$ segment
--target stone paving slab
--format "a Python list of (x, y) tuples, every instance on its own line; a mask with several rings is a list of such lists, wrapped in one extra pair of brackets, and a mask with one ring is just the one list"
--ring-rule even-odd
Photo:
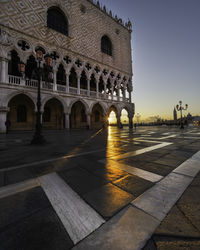
[(157, 183), (151, 188), (138, 198), (132, 202), (132, 205), (136, 206), (136, 207), (141, 209), (161, 221), (162, 221), (173, 205), (180, 197), (187, 186), (192, 182), (192, 178), (190, 177), (185, 176), (176, 174), (175, 173), (171, 173), (158, 183)]
[[(109, 220), (92, 234), (86, 238), (86, 240), (95, 233), (101, 229), (123, 210), (129, 208), (129, 204), (133, 199), (142, 197), (153, 184), (149, 182), (137, 177), (134, 173), (130, 174), (109, 164), (109, 157), (116, 159), (120, 162), (129, 162), (130, 167), (146, 171), (151, 175), (158, 175), (165, 176), (175, 169), (179, 165), (198, 150), (200, 146), (200, 141), (197, 137), (180, 139), (180, 130), (164, 128), (149, 128), (136, 133), (127, 129), (119, 130), (116, 128), (112, 128), (109, 133), (108, 137), (105, 131), (97, 136), (91, 131), (86, 131), (86, 134), (79, 131), (73, 133), (69, 132), (64, 133), (59, 131), (51, 135), (51, 133), (44, 133), (48, 138), (48, 144), (43, 147), (28, 146), (30, 134), (20, 134), (20, 142), (18, 134), (9, 135), (7, 147), (3, 156), (0, 160), (0, 181), (2, 185), (17, 182), (24, 180), (53, 172), (58, 172), (61, 177), (64, 172), (63, 178), (67, 184), (75, 191), (92, 207), (103, 216)], [(198, 201), (198, 189), (196, 187), (190, 192), (185, 191), (182, 201), (177, 206), (180, 212), (175, 213), (174, 219), (168, 220), (168, 223), (179, 217), (187, 229), (185, 232), (195, 232), (199, 232), (199, 206), (198, 202), (191, 203), (193, 200)], [(33, 163), (33, 166), (26, 165), (24, 169), (1, 171), (2, 167), (9, 167), (18, 165), (19, 160), (22, 163)], [(169, 193), (164, 198), (169, 197), (171, 200), (173, 193), (176, 195), (177, 188), (171, 188), (167, 185), (157, 193), (159, 197), (169, 188)], [(69, 236), (64, 227), (62, 227), (62, 235), (66, 235), (67, 242), (63, 241), (64, 249), (72, 248), (73, 244)], [(162, 199), (158, 199), (154, 197), (167, 214), (168, 201), (163, 203)], [(151, 246), (159, 245), (162, 241), (160, 237), (157, 242), (153, 240), (155, 234), (150, 242), (156, 243)], [(51, 161), (38, 163), (37, 160), (43, 160), (57, 158), (55, 161)], [(111, 245), (117, 242), (115, 234), (112, 232), (114, 238), (110, 240)], [(198, 181), (194, 180), (190, 186), (198, 187)], [(165, 159), (165, 163), (161, 164), (153, 162)], [(107, 158), (104, 163), (97, 161), (103, 158)], [(177, 178), (171, 178), (168, 184), (172, 181), (176, 182)], [(172, 174), (186, 176), (181, 173), (170, 173)], [(23, 229), (23, 219), (19, 221)], [(46, 242), (47, 249), (52, 249)], [(168, 144), (163, 147), (165, 139)], [(175, 133), (178, 137), (170, 137)], [(127, 227), (131, 229), (135, 223)], [(177, 225), (177, 230), (181, 228), (181, 225)], [(18, 232), (13, 228), (10, 232)], [(128, 234), (128, 242), (132, 242)], [(14, 240), (12, 243), (18, 239), (13, 235)], [(144, 141), (139, 141), (142, 135)], [(72, 158), (68, 157), (70, 154), (75, 156)], [(151, 236), (147, 233), (148, 237), (144, 239), (146, 240)], [(20, 155), (23, 151), (24, 158)], [(12, 154), (12, 159), (7, 156)], [(32, 215), (37, 217), (37, 212)], [(157, 142), (151, 142), (156, 138)], [(144, 172), (140, 171), (144, 178)], [(61, 159), (62, 155), (67, 157)], [(140, 209), (140, 212), (147, 214)], [(19, 231), (23, 236), (23, 231)], [(60, 249), (59, 245), (55, 249)], [(40, 217), (43, 213), (42, 208)], [(192, 176), (197, 173), (193, 172)], [(184, 218), (179, 214), (183, 214)], [(56, 217), (60, 223), (60, 219)], [(120, 248), (124, 250), (124, 246)], [(93, 151), (91, 154), (87, 153)], [(60, 240), (62, 243), (62, 236)]]
[(83, 195), (107, 183), (104, 179), (94, 175), (87, 171), (83, 169), (77, 167), (67, 171), (63, 171), (58, 174), (67, 182), (70, 187), (80, 195)]
[(125, 191), (132, 194), (135, 198), (142, 194), (143, 193), (148, 189), (153, 186), (153, 183), (149, 181), (143, 179), (136, 176), (130, 175), (126, 175), (126, 176), (113, 182), (113, 184), (114, 184)]
[(106, 250), (111, 249), (122, 250), (136, 250), (140, 249), (145, 245), (146, 241), (150, 236), (159, 224), (160, 222), (154, 218), (140, 210), (133, 207), (129, 206), (121, 211), (100, 228), (88, 237), (73, 248), (73, 250)]
[(14, 195), (8, 196), (4, 198), (1, 198), (0, 203), (1, 204), (0, 209), (0, 229), (9, 225), (17, 222), (23, 218), (25, 218), (31, 215), (32, 214), (37, 212), (50, 206), (50, 204), (46, 196), (41, 188), (42, 187), (37, 187), (30, 190), (18, 193)]
[(0, 249), (5, 250), (22, 250), (20, 249), (29, 250), (43, 249), (54, 250), (67, 250), (72, 248), (73, 244), (72, 242), (55, 212), (52, 208), (47, 208), (31, 215), (18, 222), (7, 227), (2, 231), (0, 231)]
[[(178, 237), (193, 237), (200, 238), (200, 231), (197, 230), (195, 226), (193, 226), (191, 222), (179, 208), (180, 207), (174, 206), (161, 224), (156, 230), (154, 233), (157, 235), (164, 235)], [(175, 222), (176, 220), (176, 224)]]
[(128, 204), (130, 203), (130, 201), (135, 197), (129, 193), (128, 193), (114, 185), (110, 183), (109, 183), (105, 185), (83, 196), (83, 197), (90, 205), (91, 206), (107, 220), (110, 216), (111, 217)]

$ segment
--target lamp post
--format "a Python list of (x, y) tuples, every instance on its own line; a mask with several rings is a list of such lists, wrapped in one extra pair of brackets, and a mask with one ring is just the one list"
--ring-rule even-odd
[(178, 112), (179, 110), (181, 115), (180, 122), (180, 128), (183, 129), (184, 129), (184, 127), (182, 119), (182, 110), (187, 110), (188, 106), (188, 104), (185, 105), (185, 109), (182, 105), (182, 101), (179, 101), (179, 106), (177, 103), (176, 108)]
[[(43, 71), (43, 70), (41, 67), (41, 61), (43, 60), (44, 54), (43, 50), (39, 48), (36, 52), (36, 58), (38, 62), (38, 67), (36, 71), (38, 80), (37, 99), (37, 107), (36, 120), (36, 124), (35, 131), (31, 144), (44, 144), (45, 142), (45, 140), (42, 134), (41, 135), (42, 130), (41, 119), (41, 95), (40, 90), (41, 86), (41, 79)], [(45, 61), (46, 65), (43, 67), (47, 67), (45, 69), (50, 72), (50, 69), (52, 60), (50, 56), (48, 55), (45, 56)]]

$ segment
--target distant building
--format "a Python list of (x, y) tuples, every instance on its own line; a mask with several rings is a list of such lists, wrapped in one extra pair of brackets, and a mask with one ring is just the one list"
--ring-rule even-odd
[(175, 108), (175, 106), (173, 112), (174, 121), (177, 121), (177, 112)]
[[(130, 127), (132, 127), (132, 121), (134, 114), (134, 104), (131, 99), (132, 87), (131, 37), (132, 30), (130, 21), (125, 23), (111, 12), (107, 12), (106, 8), (101, 8), (97, 0), (97, 4), (91, 0), (46, 0), (42, 1), (10, 0), (8, 1), (0, 1), (0, 92), (0, 132), (6, 132), (5, 122), (8, 118), (11, 123), (11, 130), (32, 130), (35, 126), (35, 112), (37, 108), (37, 95), (38, 77), (35, 73), (37, 69), (36, 52), (39, 48), (45, 54), (51, 55), (53, 62), (50, 77), (45, 72), (41, 79), (42, 125), (43, 129), (95, 128), (102, 127), (107, 120), (111, 111), (115, 112), (119, 126), (122, 109), (127, 109)], [(26, 65), (20, 69), (25, 69), (24, 73), (20, 71), (18, 65)]]

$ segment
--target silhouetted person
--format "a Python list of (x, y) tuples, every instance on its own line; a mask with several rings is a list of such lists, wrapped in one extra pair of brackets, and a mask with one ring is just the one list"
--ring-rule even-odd
[(7, 135), (10, 128), (11, 124), (11, 123), (9, 119), (7, 119), (5, 123), (6, 129), (6, 133)]
[(134, 123), (135, 131), (136, 129), (136, 123)]

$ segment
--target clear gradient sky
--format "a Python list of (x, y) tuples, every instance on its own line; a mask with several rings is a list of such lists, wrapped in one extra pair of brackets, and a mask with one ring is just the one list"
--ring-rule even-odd
[(136, 106), (136, 113), (140, 113), (141, 120), (151, 116), (159, 115), (163, 118), (172, 119), (172, 114), (174, 106), (181, 100), (189, 105), (188, 111), (193, 115), (200, 115), (200, 0), (100, 0), (100, 3), (116, 14), (125, 21), (129, 18), (133, 24), (132, 41), (133, 79), (133, 101)]

